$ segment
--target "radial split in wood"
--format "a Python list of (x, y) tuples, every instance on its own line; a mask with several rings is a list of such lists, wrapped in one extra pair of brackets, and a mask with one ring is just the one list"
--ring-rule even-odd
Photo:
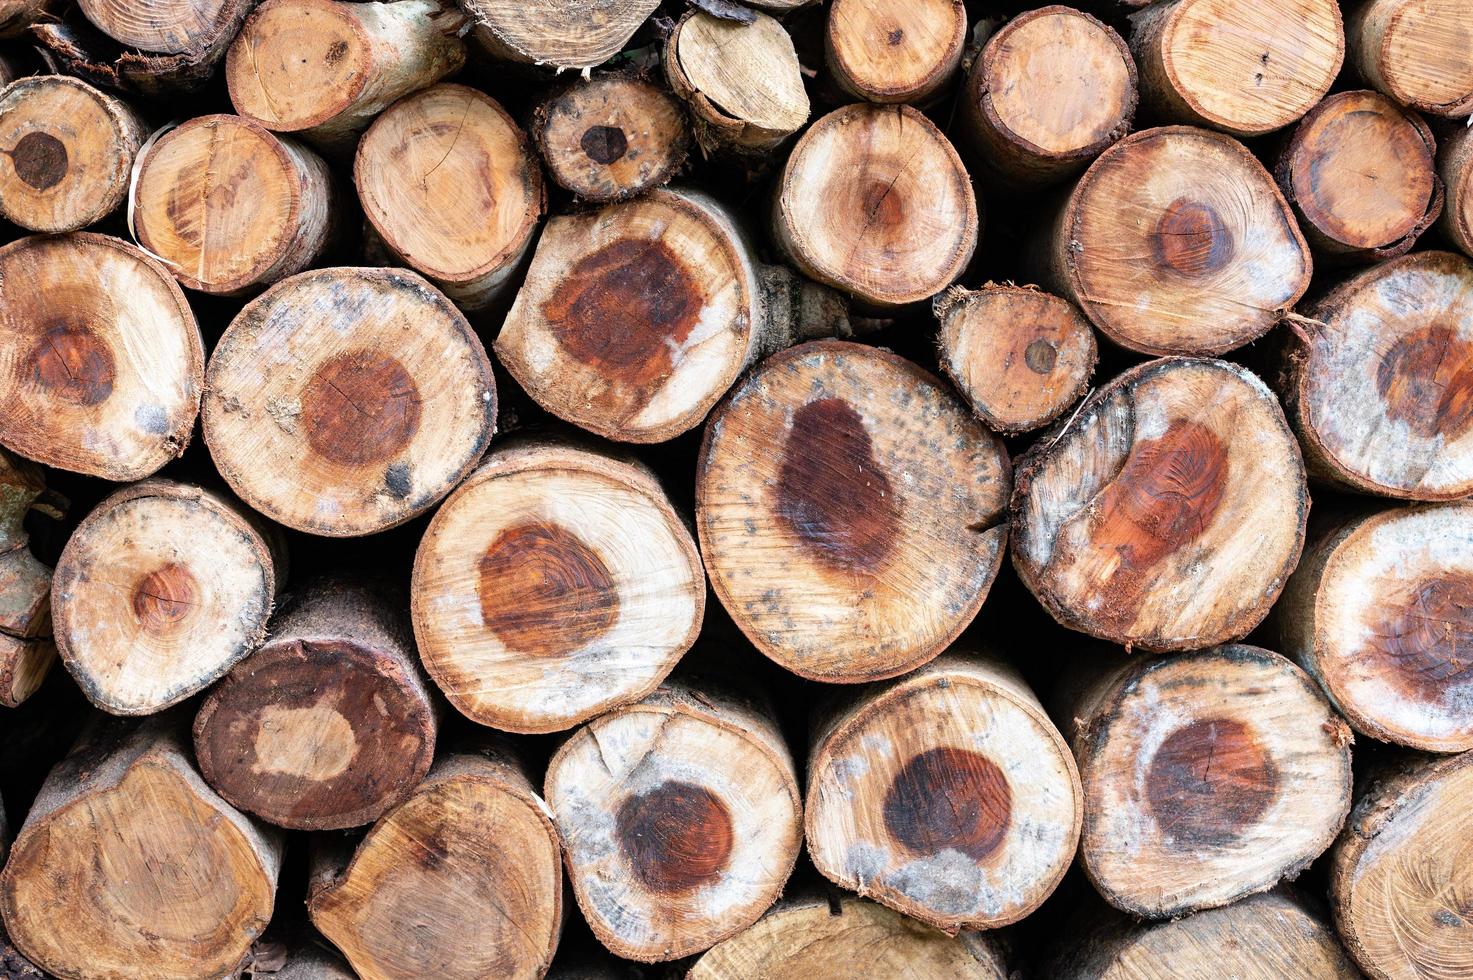
[(1454, 245), (1466, 254), (1473, 256), (1473, 130), (1466, 126), (1460, 126), (1443, 140), (1438, 156), (1438, 170), (1444, 185), (1446, 196), (1440, 226)]
[(1473, 112), (1473, 59), (1468, 55), (1473, 46), (1473, 0), (1362, 0), (1347, 17), (1346, 32), (1353, 67), (1368, 84), (1408, 107), (1428, 114), (1457, 118)]
[(960, 65), (967, 36), (967, 13), (962, 0), (835, 0), (829, 8), (825, 38), (825, 62), (835, 82), (850, 97), (881, 103), (924, 103), (940, 93)]
[[(52, 571), (32, 555), (25, 518), (46, 488), (41, 468), (0, 450), (0, 705), (13, 708), (25, 701), (38, 689), (57, 657), (51, 634), (50, 596)], [(0, 832), (0, 856), (5, 846), (4, 834)]]
[(659, 0), (601, 0), (592, 6), (584, 0), (541, 0), (533, 5), (521, 0), (457, 0), (476, 25), (472, 36), (495, 58), (521, 64), (559, 69), (587, 69), (604, 63), (619, 52), (659, 4)]

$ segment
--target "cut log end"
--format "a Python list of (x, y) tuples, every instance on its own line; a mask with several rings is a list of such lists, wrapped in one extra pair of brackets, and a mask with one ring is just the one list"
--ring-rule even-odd
[(1456, 247), (1466, 254), (1473, 256), (1473, 131), (1466, 127), (1459, 127), (1442, 142), (1438, 157), (1439, 173), (1444, 185), (1446, 197), (1441, 220), (1441, 227)]
[[(0, 705), (14, 708), (26, 700), (38, 689), (56, 659), (56, 647), (52, 641), (50, 599), (52, 571), (32, 554), (25, 518), (46, 488), (41, 468), (15, 458), (0, 449)], [(4, 825), (0, 821), (0, 855), (5, 845)]]
[(1465, 0), (1364, 0), (1347, 20), (1346, 31), (1356, 70), (1370, 85), (1413, 110), (1458, 119), (1473, 111), (1473, 62), (1467, 55), (1473, 40), (1473, 6)]
[(840, 88), (853, 97), (879, 103), (923, 103), (939, 93), (959, 67), (966, 42), (967, 13), (960, 0), (838, 0), (830, 6), (825, 37), (826, 64)]
[(603, 0), (594, 15), (582, 0), (544, 0), (532, 6), (510, 0), (459, 0), (475, 24), (474, 36), (492, 57), (520, 64), (542, 66), (559, 70), (595, 68), (617, 54), (658, 6), (660, 0)]

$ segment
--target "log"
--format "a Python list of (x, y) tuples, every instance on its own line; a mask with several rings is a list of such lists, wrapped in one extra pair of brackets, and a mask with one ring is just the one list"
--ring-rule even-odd
[(370, 823), (405, 799), (430, 769), (437, 733), (437, 713), (419, 668), (401, 596), (361, 580), (331, 579), (308, 584), (270, 623), (271, 640), (232, 670), (204, 701), (193, 723), (194, 746), (201, 773), (213, 788), (234, 805), (278, 826), (307, 830), (333, 830)]
[(840, 298), (783, 268), (761, 264), (731, 210), (701, 192), (657, 188), (638, 200), (550, 220), (540, 240), (526, 278), (493, 346), (500, 361), (524, 389), (547, 411), (608, 439), (639, 443), (663, 442), (697, 426), (748, 365), (804, 337), (850, 333), (846, 310)]
[(1465, 976), (1473, 969), (1473, 948), (1467, 941), (1469, 897), (1473, 892), (1473, 813), (1466, 804), (1473, 789), (1473, 752), (1449, 757), (1406, 756), (1373, 774), (1367, 790), (1358, 800), (1345, 831), (1331, 855), (1330, 892), (1336, 923), (1347, 949), (1372, 980), (1417, 980), (1421, 978)]
[(495, 451), (444, 503), (427, 529), (414, 562), (412, 610), (421, 659), (437, 685), (458, 710), (479, 724), (521, 734), (566, 730), (608, 710), (643, 699), (662, 682), (695, 641), (705, 613), (705, 578), (694, 540), (651, 471), (635, 461), (546, 439), (519, 442)]
[(1440, 227), (1452, 243), (1466, 254), (1473, 256), (1473, 137), (1466, 126), (1457, 128), (1442, 142), (1438, 156), (1438, 170), (1446, 192), (1446, 202), (1441, 216)]
[(267, 975), (272, 980), (357, 980), (356, 976), (341, 959), (315, 942), (308, 941), (288, 950), (285, 964), (281, 969)]
[(0, 0), (0, 39), (9, 39), (23, 37), (28, 31), (32, 23), (45, 14), (52, 0)]
[(562, 923), (562, 881), (559, 840), (547, 806), (535, 793), (522, 768), (502, 748), (486, 747), (444, 755), (410, 797), (380, 818), (342, 868), (327, 851), (315, 863), (307, 901), (312, 923), (340, 949), (361, 980), (427, 976), (452, 980), (493, 977), (521, 980), (545, 975), (557, 945)]
[(228, 50), (224, 69), (231, 101), (238, 114), (276, 132), (294, 132), (327, 150), (351, 150), (356, 137), (391, 103), (460, 70), (467, 56), (458, 32), (466, 21), (462, 14), (438, 0), (396, 0), (392, 2), (350, 3), (333, 0), (267, 0), (251, 15)]
[(578, 81), (552, 93), (535, 109), (531, 131), (553, 181), (588, 203), (607, 203), (627, 200), (666, 183), (686, 165), (690, 135), (684, 108), (668, 90), (633, 72), (616, 72)]
[(1187, 127), (1166, 127), (1134, 133), (1105, 150), (1082, 176), (1053, 218), (1043, 223), (1034, 268), (1042, 284), (1078, 305), (1097, 328), (1118, 345), (1146, 354), (1220, 354), (1259, 338), (1299, 300), (1310, 282), (1311, 262), (1308, 246), (1272, 177), (1242, 144), (1224, 135)]
[(1435, 753), (1473, 750), (1473, 545), (1473, 505), (1460, 502), (1391, 509), (1358, 508), (1315, 522), (1303, 560), (1290, 579), (1272, 619), (1281, 647), (1315, 678), (1343, 716), (1362, 735)]
[(593, 9), (583, 0), (547, 0), (529, 5), (520, 0), (456, 0), (476, 24), (472, 35), (492, 57), (516, 64), (542, 66), (555, 69), (588, 69), (603, 63), (619, 52), (656, 8), (660, 0), (602, 0)]
[(58, 56), (67, 72), (99, 82), (121, 85), (158, 98), (200, 89), (209, 81), (256, 0), (78, 0), (79, 13), (106, 38), (96, 40), (64, 23), (37, 25), (34, 34)]
[(1409, 108), (1432, 115), (1459, 118), (1473, 112), (1473, 60), (1468, 59), (1468, 25), (1473, 9), (1465, 0), (1363, 0), (1350, 9), (1345, 23), (1352, 68), (1367, 84)]
[(0, 282), (28, 284), (26, 288), (0, 290), (0, 363), (13, 364), (18, 383), (0, 386), (0, 443), (19, 454), (52, 467), (117, 481), (141, 480), (183, 452), (192, 434), (203, 387), (204, 357), (198, 325), (176, 282), (164, 267), (135, 247), (110, 236), (79, 232), (57, 237), (37, 236), (19, 239), (0, 248)]
[(189, 697), (215, 682), (261, 643), (285, 562), (281, 540), (235, 502), (202, 487), (157, 478), (122, 487), (97, 505), (72, 534), (58, 562), (53, 582), (52, 611), (57, 645), (65, 665), (88, 698), (99, 708), (118, 715), (152, 714)]
[(951, 142), (925, 117), (912, 107), (859, 104), (840, 108), (817, 120), (799, 139), (785, 165), (774, 202), (771, 227), (775, 242), (801, 272), (881, 310), (927, 299), (955, 281), (971, 259), (980, 233), (980, 210), (967, 173)]
[(370, 225), (392, 255), (433, 282), (465, 310), (480, 310), (489, 305), (505, 288), (528, 250), (546, 205), (543, 178), (525, 134), (499, 104), (481, 92), (461, 85), (439, 84), (399, 101), (375, 121), (359, 143), (353, 174), (360, 202)]
[(1255, 646), (1230, 645), (1169, 658), (1141, 659), (1110, 658), (1091, 671), (1070, 672), (1071, 689), (1057, 708), (1078, 762), (1086, 813), (1080, 847), (1083, 868), (1102, 896), (1114, 906), (1136, 917), (1162, 919), (1225, 905), (1295, 877), (1335, 841), (1351, 805), (1351, 733), (1311, 678), (1286, 658)]
[(1447, 500), (1473, 493), (1473, 265), (1464, 257), (1444, 252), (1420, 252), (1385, 262), (1348, 278), (1305, 311), (1309, 320), (1299, 321), (1284, 362), (1283, 392), (1286, 410), (1300, 437), (1311, 474), (1323, 481), (1369, 494), (1415, 500)]
[(961, 63), (967, 36), (967, 12), (961, 0), (836, 0), (830, 5), (826, 24), (824, 53), (826, 66), (834, 82), (850, 98), (874, 102), (923, 104), (934, 99), (951, 80)]
[(1310, 111), (1296, 127), (1275, 168), (1275, 179), (1296, 213), (1308, 242), (1321, 254), (1333, 260), (1378, 261), (1408, 252), (1421, 234), (1436, 221), (1444, 206), (1441, 182), (1434, 167), (1435, 139), (1424, 121), (1378, 93), (1364, 90), (1335, 93)]
[(972, 67), (958, 105), (960, 123), (969, 148), (990, 175), (1012, 185), (1037, 186), (1060, 181), (1080, 171), (1104, 149), (1129, 133), (1138, 101), (1136, 65), (1123, 39), (1114, 30), (1090, 15), (1066, 6), (1048, 6), (1015, 16), (991, 36)]
[(766, 14), (755, 12), (751, 22), (720, 18), (692, 9), (680, 19), (666, 41), (662, 59), (667, 81), (674, 92), (689, 105), (697, 143), (707, 156), (719, 151), (745, 155), (766, 156), (808, 121), (810, 106), (793, 40), (781, 24)]
[(1270, 3), (1240, 3), (1235, 0), (1174, 0), (1152, 5), (1131, 16), (1130, 44), (1140, 70), (1141, 98), (1156, 115), (1175, 122), (1210, 126), (1238, 136), (1253, 136), (1279, 129), (1298, 120), (1325, 96), (1343, 65), (1346, 45), (1340, 8), (1336, 0), (1276, 0)]
[(389, 269), (331, 268), (303, 273), (284, 281), (244, 307), (221, 337), (210, 359), (202, 418), (204, 437), (218, 470), (236, 493), (254, 509), (293, 529), (333, 537), (365, 535), (399, 525), (434, 505), (467, 475), (485, 450), (494, 428), (497, 406), (495, 383), (485, 350), (461, 312), (415, 273)]
[(99, 719), (47, 778), (15, 842), (0, 881), (0, 914), (12, 939), (25, 955), (51, 974), (81, 980), (117, 980), (134, 977), (226, 977), (242, 966), (271, 916), (280, 862), (280, 837), (241, 815), (211, 790), (193, 768), (173, 714), (145, 720)]
[(1242, 638), (1263, 620), (1301, 555), (1309, 500), (1301, 454), (1276, 399), (1257, 377), (1241, 367), (1221, 361), (1169, 358), (1138, 365), (1095, 392), (1051, 440), (1044, 436), (1018, 460), (1011, 509), (1014, 569), (1039, 601), (1061, 625), (1133, 648), (1157, 652), (1197, 649)]
[(548, 763), (544, 793), (564, 842), (567, 871), (579, 906), (597, 938), (616, 955), (644, 962), (666, 961), (701, 952), (749, 927), (779, 897), (801, 847), (801, 800), (793, 762), (779, 730), (766, 710), (740, 697), (669, 681), (640, 703), (613, 709), (572, 734)]
[(115, 211), (127, 195), (135, 156), (148, 133), (143, 121), (126, 103), (77, 79), (58, 75), (23, 78), (0, 91), (0, 146), (9, 166), (0, 165), (0, 216), (30, 230), (41, 232), (71, 232), (100, 221)]
[(1079, 837), (1084, 798), (1068, 746), (1020, 675), (998, 659), (950, 652), (900, 681), (867, 689), (815, 722), (808, 768), (805, 826), (808, 851), (819, 871), (835, 883), (953, 935), (960, 930), (997, 928), (1025, 918), (1051, 894), (1072, 862)]
[[(52, 571), (33, 555), (24, 521), (46, 488), (41, 468), (0, 450), (0, 705), (13, 709), (28, 699), (38, 689), (56, 659), (56, 649), (51, 637), (50, 595)], [(0, 854), (9, 835), (0, 834)]]
[(130, 218), (140, 244), (162, 260), (185, 287), (208, 293), (233, 296), (275, 282), (308, 268), (319, 256), (329, 240), (336, 204), (331, 175), (323, 159), (295, 140), (275, 135), (256, 123), (239, 116), (218, 114), (196, 117), (163, 134), (139, 157)]
[(1083, 395), (1099, 358), (1094, 333), (1078, 309), (1066, 301), (1029, 286), (988, 284), (976, 292), (953, 286), (935, 300), (934, 311), (941, 327), (938, 336), (940, 366), (987, 426), (1003, 434), (1016, 434), (1036, 429), (1053, 420)]
[(696, 523), (703, 557), (716, 595), (752, 644), (777, 663), (808, 679), (845, 683), (884, 679), (910, 671), (939, 655), (975, 617), (999, 568), (1009, 532), (1001, 517), (1010, 485), (1007, 451), (941, 382), (910, 362), (885, 351), (844, 342), (811, 342), (773, 356), (748, 375), (711, 417), (702, 447), (696, 482)]
[(751, 927), (704, 953), (687, 974), (688, 980), (747, 980), (754, 977), (904, 977), (910, 980), (1007, 980), (1010, 976), (1000, 945), (984, 933), (966, 933), (954, 938), (932, 930), (917, 928), (911, 921), (877, 903), (849, 895), (803, 895), (783, 900)]

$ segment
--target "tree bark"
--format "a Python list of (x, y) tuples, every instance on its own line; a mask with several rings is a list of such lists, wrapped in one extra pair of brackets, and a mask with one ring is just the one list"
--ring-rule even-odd
[(787, 160), (775, 198), (772, 220), (774, 240), (800, 270), (816, 280), (848, 292), (862, 302), (881, 310), (928, 299), (955, 281), (971, 259), (980, 233), (980, 210), (968, 175), (952, 144), (925, 116), (909, 106), (883, 107), (865, 104), (840, 108), (816, 121), (796, 144)]
[(1121, 644), (1158, 652), (1198, 649), (1244, 637), (1265, 617), (1301, 554), (1309, 501), (1300, 451), (1272, 393), (1248, 370), (1220, 361), (1168, 357), (1129, 370), (1093, 394), (1052, 439), (1044, 435), (1018, 461), (1011, 511), (1014, 566), (1023, 582), (1061, 625)]
[(45, 14), (52, 0), (0, 0), (0, 39), (22, 38), (28, 31), (32, 23)]
[(22, 238), (0, 248), (0, 281), (28, 286), (0, 291), (0, 362), (16, 365), (16, 383), (0, 386), (0, 443), (19, 454), (53, 467), (116, 481), (140, 480), (182, 453), (191, 436), (203, 387), (204, 357), (198, 325), (180, 289), (164, 267), (138, 249), (118, 239), (90, 233)]
[(165, 978), (222, 978), (235, 975), (271, 916), (281, 856), (280, 837), (240, 814), (214, 793), (193, 769), (172, 713), (142, 722), (100, 718), (46, 780), (17, 838), (0, 882), (0, 912), (12, 939), (27, 956), (53, 975), (90, 980), (125, 980), (142, 976)]
[(779, 897), (801, 847), (801, 800), (793, 762), (779, 730), (766, 710), (738, 697), (669, 681), (642, 702), (606, 713), (576, 732), (554, 755), (547, 769), (545, 794), (565, 843), (567, 869), (579, 906), (598, 939), (616, 955), (644, 962), (666, 961), (701, 952), (747, 928)]
[(462, 314), (418, 275), (402, 270), (333, 268), (307, 272), (284, 281), (247, 305), (224, 332), (211, 357), (203, 416), (203, 434), (219, 472), (244, 501), (275, 521), (308, 533), (342, 537), (374, 533), (402, 523), (431, 507), (465, 477), (485, 451), (495, 425), (497, 398), (490, 363), (480, 341)]
[(1456, 128), (1442, 143), (1438, 158), (1438, 169), (1446, 194), (1446, 203), (1441, 216), (1440, 227), (1456, 247), (1473, 257), (1473, 136), (1467, 126)]
[(907, 360), (874, 348), (834, 341), (808, 343), (771, 357), (745, 378), (712, 416), (702, 447), (696, 486), (697, 529), (712, 587), (736, 623), (759, 650), (791, 671), (814, 680), (845, 683), (884, 679), (912, 670), (941, 653), (974, 618), (996, 575), (1009, 534), (1002, 517), (1010, 482), (1006, 449), (940, 381)]
[(959, 68), (967, 37), (967, 13), (962, 0), (838, 0), (830, 5), (825, 36), (825, 63), (832, 78), (847, 96), (872, 102), (924, 104), (940, 94)]
[(608, 439), (639, 443), (664, 442), (696, 426), (751, 363), (804, 337), (850, 333), (846, 309), (839, 297), (780, 268), (761, 264), (732, 212), (706, 195), (695, 191), (656, 189), (638, 200), (551, 220), (538, 243), (528, 274), (494, 344), (500, 362), (543, 409)]
[(1075, 665), (1054, 716), (1061, 718), (1079, 766), (1086, 815), (1080, 849), (1084, 870), (1106, 901), (1133, 916), (1161, 919), (1222, 906), (1296, 876), (1334, 842), (1351, 805), (1351, 733), (1310, 677), (1285, 658), (1255, 646), (1233, 645), (1173, 657), (1144, 660), (1112, 658), (1095, 666)]
[(1137, 132), (1106, 149), (1078, 182), (1051, 220), (1043, 222), (1035, 261), (1042, 284), (1075, 303), (1108, 338), (1126, 348), (1148, 354), (1220, 354), (1263, 336), (1300, 298), (1310, 283), (1311, 259), (1307, 245), (1272, 177), (1242, 144), (1224, 135), (1189, 127), (1168, 127)]
[(555, 69), (588, 69), (602, 64), (620, 51), (658, 5), (659, 0), (606, 0), (593, 9), (582, 0), (544, 0), (532, 6), (520, 0), (457, 0), (476, 24), (473, 36), (491, 56), (500, 60)]
[(1473, 265), (1464, 257), (1444, 252), (1420, 252), (1385, 262), (1347, 279), (1306, 310), (1307, 319), (1299, 319), (1284, 362), (1284, 406), (1300, 436), (1312, 476), (1364, 493), (1414, 500), (1447, 500), (1473, 493)]
[(237, 112), (272, 131), (297, 133), (328, 151), (351, 150), (357, 137), (389, 104), (458, 71), (465, 64), (466, 48), (458, 33), (467, 21), (464, 15), (439, 0), (395, 0), (391, 2), (350, 3), (337, 0), (268, 0), (253, 13), (229, 48), (224, 69), (231, 100)]
[(1079, 836), (1084, 802), (1075, 765), (1066, 744), (1021, 676), (998, 659), (949, 653), (898, 682), (867, 689), (816, 723), (808, 768), (805, 820), (808, 851), (819, 871), (836, 883), (953, 935), (964, 929), (990, 929), (1014, 923), (1034, 911), (1053, 891), (1072, 862)]
[(37, 560), (30, 550), (29, 535), (22, 522), (46, 488), (41, 469), (0, 450), (0, 705), (12, 709), (25, 701), (40, 687), (57, 656), (51, 634), (50, 597), (52, 570)]
[(1473, 61), (1468, 58), (1467, 24), (1473, 11), (1463, 0), (1363, 0), (1347, 13), (1346, 32), (1352, 68), (1367, 84), (1409, 108), (1432, 115), (1460, 118), (1473, 111)]
[(330, 852), (321, 855), (309, 884), (308, 908), (313, 924), (341, 950), (361, 980), (412, 977), (462, 978), (503, 977), (514, 980), (544, 976), (556, 949), (562, 924), (562, 881), (559, 838), (546, 805), (535, 793), (520, 765), (504, 749), (490, 747), (444, 755), (409, 798), (385, 814), (363, 839), (344, 868)]
[(121, 100), (68, 76), (48, 75), (23, 79), (0, 91), (0, 147), (9, 164), (0, 164), (0, 215), (24, 228), (41, 232), (72, 232), (97, 222), (114, 212), (128, 193), (134, 159), (148, 132), (141, 118)]
[(543, 179), (527, 137), (500, 105), (482, 92), (460, 85), (440, 84), (403, 99), (379, 116), (360, 141), (354, 166), (354, 179), (367, 220), (392, 254), (433, 282), (465, 310), (480, 310), (489, 305), (505, 288), (530, 247), (545, 206)]
[(1146, 105), (1161, 118), (1183, 123), (1209, 126), (1243, 137), (1266, 133), (1296, 122), (1325, 96), (1342, 66), (1346, 49), (1340, 9), (1336, 0), (1278, 0), (1272, 3), (1241, 4), (1233, 0), (1173, 0), (1148, 6), (1131, 17), (1130, 45), (1140, 69), (1141, 95)]
[(415, 561), (412, 604), (421, 659), (451, 704), (477, 723), (511, 732), (544, 733), (568, 729), (608, 710), (646, 697), (668, 674), (696, 640), (705, 610), (705, 578), (694, 540), (654, 476), (642, 463), (543, 439), (519, 443), (494, 452), (443, 504), (426, 532)]

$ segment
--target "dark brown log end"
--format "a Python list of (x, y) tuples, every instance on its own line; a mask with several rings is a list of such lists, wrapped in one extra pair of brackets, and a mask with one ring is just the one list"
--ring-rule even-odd
[(1473, 682), (1473, 577), (1462, 571), (1428, 577), (1415, 585), (1406, 599), (1382, 607), (1367, 648), (1373, 661), (1379, 661), (1383, 673), (1413, 701), (1440, 703), (1462, 696)]
[(493, 540), (479, 564), (479, 590), (483, 622), (505, 646), (519, 654), (543, 657), (559, 656), (599, 639), (611, 629), (618, 617), (619, 597), (614, 577), (601, 557), (564, 525), (529, 521), (505, 529)]
[(1171, 203), (1160, 216), (1151, 239), (1153, 257), (1157, 265), (1186, 278), (1195, 279), (1217, 272), (1229, 262), (1235, 251), (1233, 236), (1215, 209), (1209, 204), (1179, 198)]
[(1012, 789), (1003, 771), (989, 757), (969, 750), (948, 747), (925, 750), (912, 758), (896, 775), (884, 799), (884, 821), (891, 838), (916, 855), (931, 855), (953, 848), (980, 862), (993, 853), (1006, 837), (1012, 817)]
[(35, 343), (28, 359), (31, 377), (51, 396), (78, 406), (95, 406), (106, 400), (112, 393), (116, 377), (113, 353), (107, 343), (86, 327), (58, 325), (45, 332)]
[(1459, 337), (1456, 331), (1441, 323), (1434, 323), (1399, 337), (1381, 360), (1376, 371), (1376, 384), (1390, 418), (1403, 422), (1423, 436), (1456, 439), (1465, 434), (1473, 422), (1473, 346)]
[(372, 349), (340, 354), (317, 367), (303, 394), (303, 427), (313, 451), (339, 465), (358, 466), (385, 462), (405, 451), (420, 428), (422, 409), (419, 387), (401, 362), (395, 357)]
[(1231, 718), (1197, 719), (1169, 734), (1150, 760), (1146, 786), (1151, 811), (1166, 838), (1188, 846), (1220, 847), (1231, 843), (1257, 822), (1277, 796), (1279, 777), (1278, 768), (1247, 726)]
[(141, 628), (147, 632), (161, 635), (170, 633), (195, 609), (198, 584), (193, 574), (185, 566), (171, 562), (139, 577), (132, 589), (132, 609)]
[(733, 823), (726, 804), (708, 789), (694, 784), (667, 780), (648, 792), (627, 799), (616, 812), (616, 834), (635, 874), (646, 888), (663, 893), (685, 892), (717, 880), (727, 867), (733, 848)]
[(10, 154), (17, 176), (28, 185), (39, 191), (47, 190), (62, 182), (68, 171), (68, 154), (65, 144), (52, 135), (42, 132), (31, 132), (22, 137)]

